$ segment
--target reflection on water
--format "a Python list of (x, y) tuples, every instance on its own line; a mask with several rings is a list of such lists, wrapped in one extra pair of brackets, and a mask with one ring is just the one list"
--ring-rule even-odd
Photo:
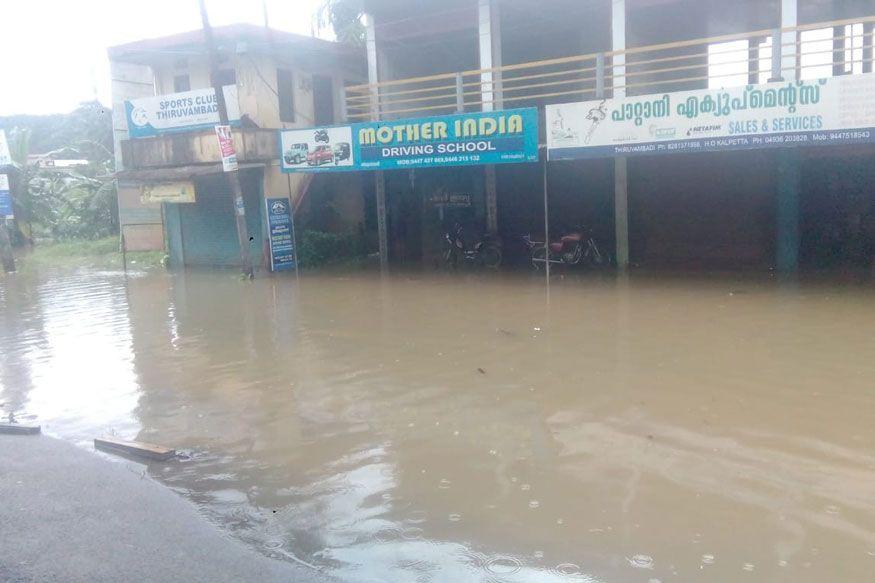
[(240, 282), (232, 273), (124, 276), (116, 272), (80, 272), (14, 276), (0, 281), (0, 409), (36, 417), (52, 433), (82, 443), (103, 432), (175, 446), (184, 453), (178, 462), (150, 465), (152, 475), (191, 499), (238, 536), (271, 555), (305, 563), (352, 581), (868, 581), (875, 566), (875, 299), (870, 288), (813, 284), (783, 287), (771, 281), (615, 278), (555, 280), (547, 296), (542, 280), (527, 277), (400, 275), (389, 278), (325, 275)]

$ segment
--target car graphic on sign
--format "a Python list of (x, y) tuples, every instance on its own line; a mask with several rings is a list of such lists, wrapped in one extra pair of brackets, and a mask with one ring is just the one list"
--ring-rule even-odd
[(284, 159), (287, 164), (300, 164), (307, 160), (308, 153), (309, 151), (308, 144), (304, 143), (295, 143), (284, 153)]
[(334, 154), (331, 146), (327, 145), (319, 145), (312, 151), (307, 154), (307, 162), (309, 166), (319, 166), (324, 163), (329, 163), (334, 161)]
[(334, 162), (336, 164), (343, 160), (346, 160), (350, 158), (350, 144), (345, 142), (339, 142), (333, 146)]

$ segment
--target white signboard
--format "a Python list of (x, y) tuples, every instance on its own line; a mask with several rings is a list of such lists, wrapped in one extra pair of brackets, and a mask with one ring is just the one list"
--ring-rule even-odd
[(230, 125), (216, 125), (215, 130), (221, 154), (223, 167), (223, 172), (232, 172), (238, 169), (237, 157)]
[(0, 129), (0, 167), (11, 164), (12, 162), (9, 149), (8, 144), (4, 130)]
[(348, 167), (354, 166), (354, 157), (351, 126), (333, 126), (335, 127), (315, 128), (296, 130), (283, 130), (280, 137), (281, 147), (281, 166), (284, 171), (292, 171), (296, 169), (306, 168), (310, 170)]
[(705, 151), (875, 142), (875, 73), (800, 82), (784, 82), (716, 90), (698, 90), (546, 106), (548, 159), (552, 160)]
[[(214, 88), (206, 88), (197, 90), (136, 99), (124, 102), (128, 125), (128, 131), (131, 138), (149, 137), (164, 133), (204, 128), (210, 128), (219, 123), (219, 117)], [(237, 91), (235, 84), (223, 87), (229, 122), (233, 125), (239, 122), (240, 118)]]
[(4, 174), (0, 174), (0, 218), (10, 219), (14, 218), (13, 204), (9, 184), (8, 175)]

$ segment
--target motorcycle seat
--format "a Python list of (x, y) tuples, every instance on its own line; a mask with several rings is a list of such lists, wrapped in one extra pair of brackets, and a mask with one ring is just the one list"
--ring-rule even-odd
[(560, 242), (555, 242), (550, 244), (550, 250), (554, 252), (561, 252), (563, 249), (563, 244)]
[(582, 235), (578, 233), (577, 233), (566, 235), (561, 238), (562, 243), (563, 242), (578, 242), (582, 240)]

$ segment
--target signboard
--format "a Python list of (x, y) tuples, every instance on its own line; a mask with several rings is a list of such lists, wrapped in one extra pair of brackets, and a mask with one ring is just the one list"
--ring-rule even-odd
[(440, 207), (457, 208), (466, 208), (472, 206), (472, 198), (471, 194), (461, 193), (451, 193), (444, 190), (440, 190), (429, 195), (428, 200), (429, 204)]
[(196, 201), (195, 194), (195, 187), (193, 182), (174, 182), (170, 183), (146, 184), (142, 186), (141, 202), (146, 203), (193, 203)]
[(284, 172), (311, 172), (345, 170), (385, 170), (430, 167), (531, 162), (538, 161), (538, 114), (535, 108), (452, 115), (424, 118), (363, 123), (341, 126), (295, 130), (282, 130), (280, 134), (281, 164)]
[(268, 223), (268, 238), (270, 251), (271, 271), (279, 271), (296, 269), (296, 260), (293, 222), (288, 198), (265, 198), (267, 223)]
[(215, 125), (215, 131), (218, 141), (222, 159), (223, 171), (226, 172), (236, 171), (238, 168), (236, 152), (230, 125)]
[[(220, 123), (214, 88), (208, 88), (158, 96), (148, 97), (125, 101), (125, 108), (129, 137), (134, 138), (149, 137), (165, 133), (208, 128)], [(223, 88), (230, 124), (235, 125), (239, 123), (240, 118), (236, 85), (230, 85)]]
[(0, 174), (0, 218), (10, 219), (14, 218), (13, 205), (9, 184), (8, 175), (4, 174)]
[(4, 130), (0, 129), (0, 167), (12, 164), (11, 156), (9, 151), (8, 144)]
[(546, 106), (548, 159), (552, 160), (688, 152), (875, 142), (875, 73), (809, 81), (773, 83), (716, 90), (700, 90)]

